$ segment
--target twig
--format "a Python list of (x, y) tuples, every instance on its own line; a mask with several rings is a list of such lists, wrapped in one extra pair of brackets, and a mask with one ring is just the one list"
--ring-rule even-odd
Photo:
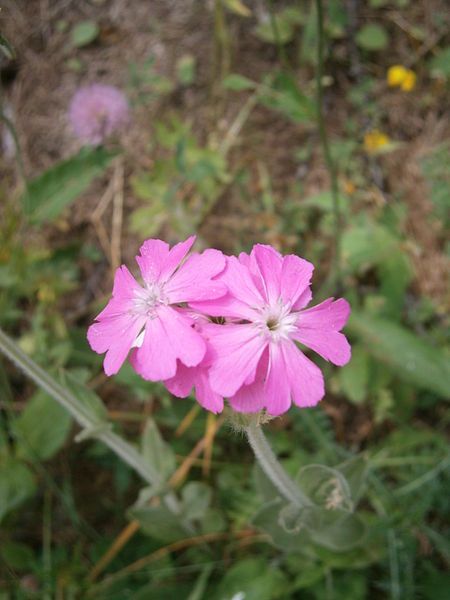
[(111, 266), (113, 273), (120, 264), (121, 262), (121, 235), (123, 218), (124, 180), (124, 169), (123, 160), (120, 156), (116, 161), (113, 182), (113, 212), (111, 230)]
[(182, 420), (179, 425), (175, 431), (175, 437), (181, 437), (184, 433), (191, 425), (200, 411), (200, 405), (196, 402)]
[(267, 540), (268, 536), (256, 534), (251, 528), (237, 532), (214, 532), (205, 534), (176, 541), (153, 552), (149, 555), (137, 560), (106, 578), (96, 586), (97, 587), (89, 592), (95, 594), (99, 588), (107, 586), (120, 579), (138, 571), (146, 567), (153, 562), (157, 561), (171, 553), (177, 551), (194, 546), (202, 545), (206, 542), (218, 541), (229, 539), (243, 539), (256, 536), (260, 539)]

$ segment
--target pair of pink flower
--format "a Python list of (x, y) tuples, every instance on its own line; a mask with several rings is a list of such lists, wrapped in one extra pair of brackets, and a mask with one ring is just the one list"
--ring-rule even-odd
[(175, 396), (187, 397), (194, 387), (198, 402), (205, 408), (216, 413), (222, 411), (225, 397), (235, 411), (251, 413), (266, 409), (270, 415), (280, 415), (288, 410), (292, 401), (299, 407), (313, 406), (321, 400), (324, 394), (323, 372), (296, 346), (298, 342), (312, 349), (325, 359), (341, 367), (348, 362), (351, 354), (348, 342), (341, 331), (351, 311), (348, 302), (331, 298), (312, 308), (305, 309), (311, 300), (310, 282), (313, 270), (313, 264), (294, 255), (283, 256), (270, 246), (256, 245), (250, 254), (228, 257), (216, 250), (210, 249), (186, 257), (195, 240), (194, 236), (170, 249), (168, 244), (160, 240), (147, 240), (136, 258), (144, 284), (139, 284), (124, 265), (116, 271), (112, 298), (88, 331), (88, 340), (94, 352), (105, 353), (104, 368), (106, 375), (116, 374), (132, 349), (130, 360), (137, 373), (147, 380), (163, 382)]

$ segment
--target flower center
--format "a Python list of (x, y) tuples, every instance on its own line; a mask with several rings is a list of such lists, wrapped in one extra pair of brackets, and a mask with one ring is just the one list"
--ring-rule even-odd
[(165, 293), (162, 285), (155, 283), (153, 284), (148, 284), (144, 287), (136, 291), (134, 302), (134, 309), (137, 314), (146, 316), (153, 319), (156, 315), (156, 312), (159, 306), (168, 304), (169, 300)]
[(284, 305), (280, 299), (276, 304), (265, 306), (260, 313), (260, 317), (257, 321), (256, 324), (263, 334), (270, 338), (271, 341), (278, 342), (284, 339), (289, 339), (290, 335), (295, 329), (295, 324), (297, 320), (297, 314), (292, 312), (291, 311), (291, 305)]

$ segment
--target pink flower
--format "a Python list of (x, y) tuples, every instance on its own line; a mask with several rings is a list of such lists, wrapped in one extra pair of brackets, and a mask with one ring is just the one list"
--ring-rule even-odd
[(206, 343), (206, 352), (204, 358), (197, 366), (189, 367), (183, 365), (179, 363), (175, 376), (163, 382), (168, 390), (175, 396), (181, 398), (187, 398), (194, 389), (196, 398), (200, 405), (204, 408), (216, 414), (222, 412), (224, 405), (223, 397), (212, 389), (209, 380), (209, 370), (215, 359), (215, 353), (205, 333), (205, 326), (208, 320), (202, 315), (193, 313), (193, 317), (195, 321), (194, 327), (203, 337)]
[(233, 410), (250, 413), (266, 408), (270, 415), (280, 415), (288, 410), (292, 401), (300, 407), (315, 406), (324, 396), (323, 372), (297, 348), (296, 341), (312, 349), (325, 359), (341, 367), (348, 362), (351, 354), (350, 347), (344, 335), (340, 333), (348, 318), (350, 311), (348, 301), (329, 299), (314, 307), (304, 310), (311, 299), (310, 282), (313, 270), (313, 264), (294, 255), (282, 256), (270, 246), (255, 245), (250, 256), (241, 253), (240, 258), (228, 257), (226, 268), (218, 279), (228, 287), (228, 294), (209, 302), (194, 302), (192, 306), (212, 316), (226, 317), (234, 322), (225, 325), (209, 324), (205, 328), (214, 357), (209, 373), (209, 383), (214, 393), (228, 398)]
[(105, 353), (104, 368), (106, 375), (117, 374), (132, 347), (136, 348), (131, 357), (132, 365), (143, 378), (154, 381), (169, 379), (175, 375), (178, 363), (187, 367), (195, 367), (205, 358), (206, 344), (200, 333), (194, 329), (194, 320), (181, 305), (196, 300), (211, 300), (226, 294), (226, 286), (212, 278), (225, 268), (225, 258), (220, 251), (209, 249), (200, 254), (196, 253), (184, 260), (195, 240), (193, 236), (170, 249), (168, 244), (160, 240), (147, 240), (140, 249), (140, 254), (136, 258), (143, 280), (143, 285), (139, 284), (124, 265), (118, 268), (115, 275), (112, 298), (88, 331), (88, 340), (92, 349), (98, 353)]
[(124, 127), (129, 121), (129, 104), (124, 94), (117, 88), (109, 85), (93, 84), (78, 89), (72, 99), (69, 109), (69, 117), (74, 133), (81, 141), (93, 145), (98, 145), (116, 131)]

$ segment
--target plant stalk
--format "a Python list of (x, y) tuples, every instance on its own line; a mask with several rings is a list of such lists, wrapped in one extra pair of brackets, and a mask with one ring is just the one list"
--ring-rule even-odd
[[(84, 428), (87, 436), (96, 438), (107, 446), (127, 464), (141, 476), (144, 481), (151, 485), (162, 486), (163, 482), (160, 475), (144, 459), (134, 447), (122, 438), (110, 430), (108, 423), (101, 420), (90, 412), (88, 408), (73, 394), (57, 382), (18, 347), (15, 342), (0, 329), (0, 351), (14, 363), (32, 380), (70, 413), (75, 420)], [(178, 500), (174, 494), (170, 492), (164, 495), (164, 500), (170, 510), (176, 514), (180, 512)]]
[(284, 498), (299, 508), (303, 508), (312, 504), (308, 497), (304, 494), (297, 483), (293, 481), (283, 468), (276, 457), (262, 430), (262, 428), (254, 419), (245, 429), (249, 443), (263, 471)]

